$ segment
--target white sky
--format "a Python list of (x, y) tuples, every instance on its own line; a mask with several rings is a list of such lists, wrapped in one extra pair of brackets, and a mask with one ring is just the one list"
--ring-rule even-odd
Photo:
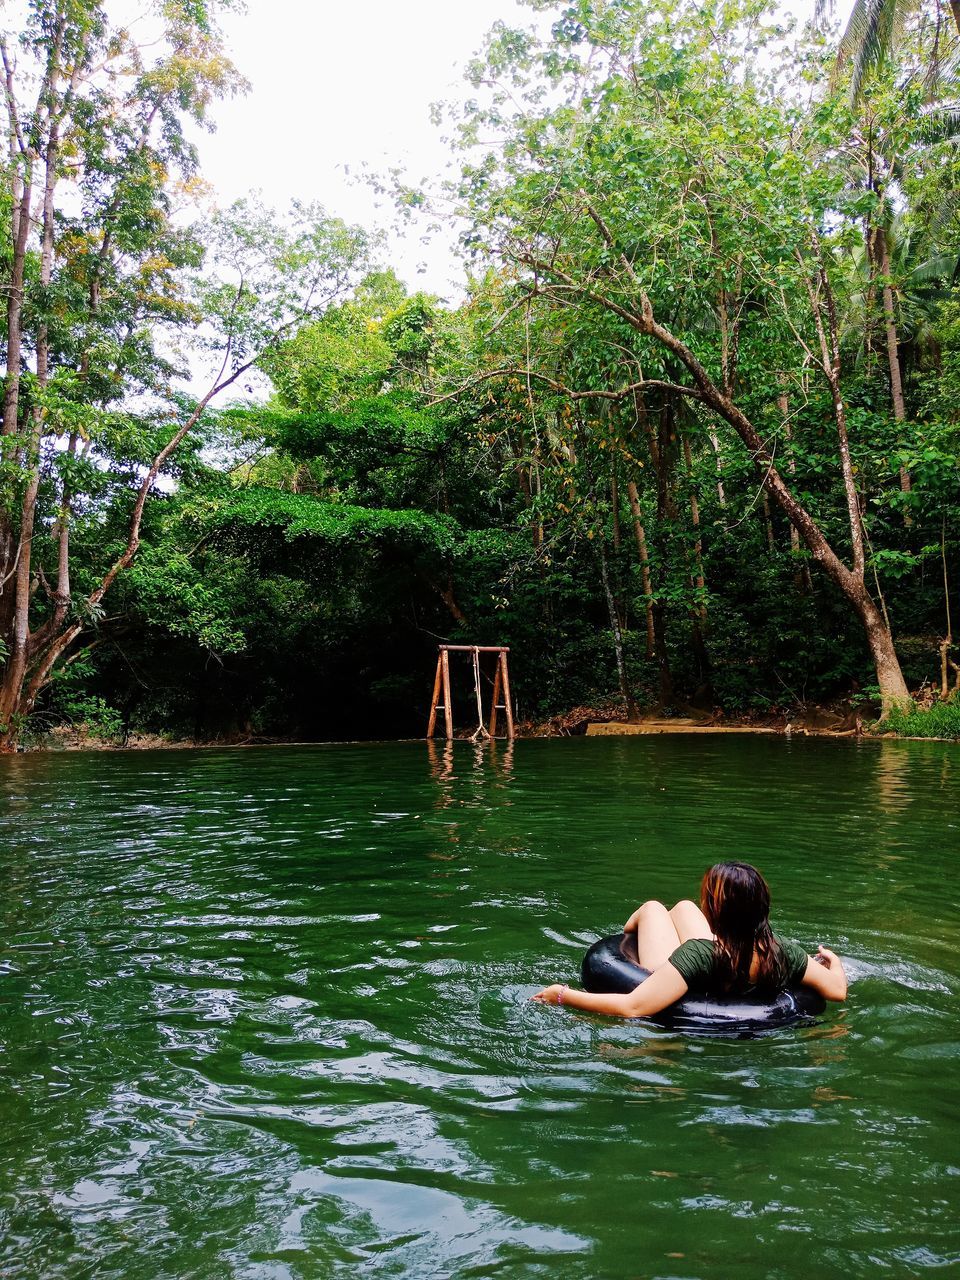
[[(282, 209), (294, 198), (320, 201), (329, 212), (372, 229), (388, 230), (394, 215), (359, 178), (363, 164), (380, 173), (398, 166), (413, 180), (440, 175), (450, 159), (439, 129), (429, 119), (430, 103), (467, 94), (462, 72), (496, 19), (529, 25), (536, 15), (510, 0), (305, 0), (249, 0), (246, 14), (229, 16), (223, 25), (231, 58), (253, 87), (247, 97), (220, 102), (215, 109), (216, 133), (199, 137), (202, 174), (215, 190), (218, 203), (226, 203), (253, 190), (261, 191), (266, 204)], [(446, 297), (455, 294), (460, 272), (448, 240), (434, 239), (425, 246), (415, 233), (400, 243), (392, 237), (386, 257), (411, 288), (424, 288)]]
[[(331, 214), (390, 233), (394, 212), (360, 179), (364, 168), (381, 173), (398, 166), (412, 181), (439, 177), (452, 162), (440, 128), (430, 122), (430, 103), (469, 95), (462, 72), (496, 20), (526, 26), (544, 19), (515, 0), (303, 0), (248, 0), (246, 14), (228, 15), (223, 22), (229, 55), (252, 86), (248, 96), (218, 103), (212, 113), (218, 129), (199, 138), (202, 173), (224, 205), (251, 191), (260, 191), (266, 203), (281, 210), (293, 199), (320, 201)], [(421, 243), (422, 226), (401, 240), (391, 233), (385, 257), (412, 289), (422, 288), (454, 301), (461, 291), (462, 272), (454, 256), (452, 227)], [(784, 0), (782, 11), (808, 17), (814, 0)], [(838, 0), (837, 7), (845, 11), (849, 0)]]

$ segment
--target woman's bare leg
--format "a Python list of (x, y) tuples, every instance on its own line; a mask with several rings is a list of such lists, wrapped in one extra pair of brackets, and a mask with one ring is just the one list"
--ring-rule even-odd
[(701, 909), (693, 902), (689, 900), (681, 900), (670, 910), (669, 915), (681, 943), (693, 938), (712, 939), (714, 935)]
[(638, 959), (641, 966), (652, 971), (667, 961), (681, 941), (670, 913), (662, 902), (650, 900), (641, 905), (632, 915), (625, 928), (626, 932), (636, 929)]

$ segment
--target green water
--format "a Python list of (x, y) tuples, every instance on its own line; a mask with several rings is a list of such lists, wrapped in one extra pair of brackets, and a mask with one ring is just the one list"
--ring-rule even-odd
[[(0, 1273), (9, 1277), (635, 1277), (899, 1277), (960, 1270), (960, 929), (958, 895), (960, 748), (944, 744), (680, 737), (520, 742), (508, 750), (397, 744), (240, 751), (15, 757), (0, 762)], [(540, 983), (574, 979), (585, 944), (619, 925), (642, 898), (692, 895), (705, 864), (726, 855), (758, 862), (773, 885), (776, 927), (812, 947), (822, 940), (848, 957), (850, 1000), (819, 1023), (751, 1041), (697, 1039), (528, 1003)]]

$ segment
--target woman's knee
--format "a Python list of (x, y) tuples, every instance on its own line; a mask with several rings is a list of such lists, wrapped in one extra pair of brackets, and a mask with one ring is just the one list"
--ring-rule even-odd
[(713, 936), (709, 923), (698, 905), (689, 899), (677, 902), (670, 912), (671, 919), (682, 942), (694, 937), (709, 938)]
[(692, 910), (700, 913), (700, 908), (698, 904), (688, 899), (684, 899), (677, 902), (671, 910), (671, 915), (675, 912), (686, 912)]
[(637, 932), (637, 949), (640, 966), (652, 970), (657, 968), (666, 961), (679, 944), (679, 935), (669, 911), (663, 903), (657, 900), (648, 900), (640, 906), (635, 914), (635, 924)]
[(669, 917), (669, 912), (664, 903), (658, 900), (647, 900), (639, 907), (637, 912), (638, 920), (645, 921), (657, 920), (665, 917)]

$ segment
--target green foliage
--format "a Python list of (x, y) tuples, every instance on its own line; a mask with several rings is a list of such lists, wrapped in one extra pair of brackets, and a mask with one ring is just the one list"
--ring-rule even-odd
[[(23, 303), (7, 309), (3, 447), (0, 451), (0, 579), (9, 586), (0, 609), (0, 638), (7, 656), (0, 688), (5, 747), (60, 664), (122, 632), (129, 619), (104, 607), (104, 596), (122, 594), (141, 624), (217, 658), (241, 651), (246, 640), (218, 583), (203, 579), (183, 545), (166, 543), (163, 514), (151, 512), (147, 498), (198, 485), (208, 476), (203, 446), (216, 446), (201, 410), (304, 323), (317, 320), (361, 280), (375, 238), (314, 206), (295, 203), (284, 218), (251, 197), (200, 220), (194, 125), (206, 123), (211, 102), (245, 87), (221, 46), (218, 0), (156, 4), (133, 28), (116, 27), (107, 6), (92, 0), (64, 4), (40, 0), (27, 6), (17, 57), (4, 39), (5, 93), (10, 145), (0, 228), (0, 278), (5, 296)], [(210, 380), (200, 402), (174, 385), (183, 377)], [(122, 581), (152, 524), (154, 534), (126, 584)], [(369, 295), (390, 297), (390, 280), (372, 281)]]
[[(91, 653), (53, 684), (39, 716), (208, 737), (422, 732), (437, 640), (508, 644), (520, 714), (547, 715), (619, 693), (667, 711), (780, 712), (818, 701), (868, 699), (874, 677), (858, 619), (767, 496), (751, 449), (707, 403), (677, 352), (633, 324), (643, 299), (755, 426), (763, 448), (843, 559), (853, 554), (834, 399), (821, 367), (819, 325), (836, 319), (835, 359), (866, 543), (866, 584), (888, 613), (912, 685), (935, 679), (948, 602), (957, 620), (960, 358), (956, 158), (950, 114), (918, 75), (929, 35), (907, 22), (900, 58), (872, 69), (864, 96), (824, 90), (830, 52), (810, 33), (788, 43), (772, 7), (742, 0), (709, 11), (693, 3), (535, 4), (556, 21), (525, 32), (499, 25), (470, 74), (477, 90), (456, 122), (462, 170), (454, 195), (473, 272), (465, 302), (450, 308), (374, 263), (378, 239), (315, 208), (296, 205), (285, 219), (251, 198), (194, 225), (172, 215), (196, 168), (180, 117), (205, 118), (211, 96), (239, 86), (217, 46), (211, 5), (167, 5), (167, 22), (192, 32), (184, 65), (167, 55), (145, 67), (127, 114), (88, 104), (75, 202), (63, 209), (52, 285), (40, 290), (36, 253), (27, 264), (32, 333), (44, 316), (53, 335), (54, 369), (46, 384), (25, 373), (23, 424), (42, 414), (33, 628), (53, 614), (61, 504), (69, 498), (74, 618)], [(227, 379), (254, 365), (272, 384), (267, 403), (207, 410), (161, 475), (145, 514), (140, 553), (105, 607), (84, 603), (126, 544), (134, 494), (148, 465), (197, 407), (169, 390), (188, 344)], [(0, 485), (14, 514), (31, 474), (26, 447), (0, 458)], [(905, 411), (893, 411), (886, 290), (893, 299)], [(158, 99), (164, 127), (145, 149), (138, 126)], [(923, 721), (950, 728), (952, 702)]]
[(191, 639), (203, 649), (219, 655), (238, 652), (244, 647), (244, 637), (232, 615), (232, 602), (218, 584), (204, 581), (196, 567), (185, 554), (165, 546), (144, 548), (131, 570), (127, 587), (136, 596), (138, 612), (146, 622), (173, 635)]
[(257, 359), (267, 363), (270, 353), (290, 330), (323, 313), (355, 282), (371, 248), (371, 237), (361, 229), (327, 215), (321, 206), (294, 201), (284, 217), (251, 197), (214, 213), (202, 230), (205, 253), (202, 268), (191, 279), (191, 291), (205, 326), (196, 334), (199, 345), (215, 350), (218, 364), (223, 356), (224, 372), (234, 371)]
[(908, 710), (896, 709), (875, 728), (881, 732), (891, 732), (903, 737), (935, 738), (960, 740), (960, 700), (954, 699), (946, 702), (938, 701), (927, 709), (912, 708)]
[(94, 678), (96, 667), (90, 656), (86, 655), (68, 667), (61, 669), (54, 680), (46, 712), (41, 719), (42, 726), (47, 727), (53, 722), (67, 724), (80, 746), (88, 740), (118, 744), (126, 737), (123, 715), (103, 697), (90, 691), (90, 685)]
[(332, 542), (356, 541), (381, 537), (431, 546), (439, 551), (453, 551), (459, 539), (459, 531), (455, 521), (448, 517), (410, 510), (376, 510), (328, 502), (308, 494), (300, 494), (268, 489), (249, 488), (233, 491), (221, 501), (207, 502), (204, 510), (196, 509), (194, 513), (208, 529), (239, 525), (275, 527), (281, 529), (286, 540), (309, 537)]
[(124, 727), (121, 714), (101, 697), (86, 695), (82, 695), (65, 702), (62, 706), (63, 713), (71, 724), (81, 743), (89, 739), (119, 744), (124, 736)]

